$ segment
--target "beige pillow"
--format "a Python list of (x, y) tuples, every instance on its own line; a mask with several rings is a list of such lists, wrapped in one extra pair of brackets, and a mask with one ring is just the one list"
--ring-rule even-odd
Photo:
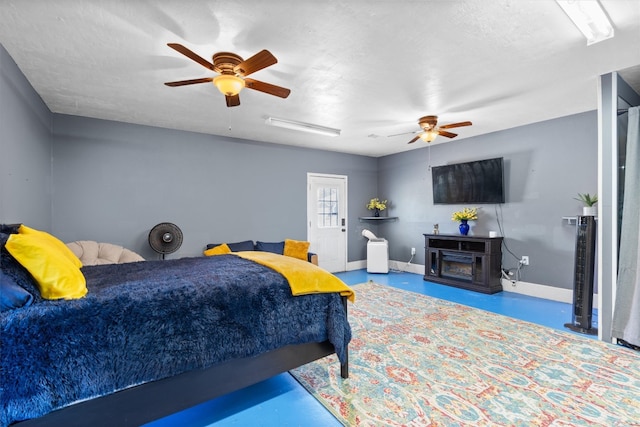
[(142, 261), (146, 260), (142, 256), (130, 250), (118, 245), (93, 241), (88, 241), (84, 240), (67, 243), (66, 246), (79, 258), (83, 265), (117, 264)]

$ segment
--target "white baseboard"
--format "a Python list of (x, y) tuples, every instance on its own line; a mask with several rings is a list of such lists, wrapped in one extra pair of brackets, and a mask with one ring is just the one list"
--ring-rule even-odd
[[(516, 293), (529, 296), (571, 304), (573, 304), (573, 290), (522, 281), (517, 281), (514, 283), (505, 279), (501, 279), (503, 291)], [(389, 267), (392, 270), (424, 275), (425, 267), (422, 265), (390, 260)], [(367, 265), (366, 260), (348, 262), (347, 269), (349, 271), (362, 269), (366, 269)], [(593, 304), (593, 308), (598, 309), (598, 296), (594, 293)]]
[[(535, 297), (571, 304), (573, 304), (573, 290), (571, 289), (559, 288), (546, 285), (520, 281), (513, 283), (510, 281), (505, 279), (501, 279), (504, 292), (512, 292)], [(596, 309), (598, 308), (598, 295), (594, 294), (592, 303), (592, 307)]]
[(564, 289), (533, 283), (521, 281), (517, 281), (511, 282), (510, 280), (502, 279), (501, 280), (503, 291), (516, 293), (550, 300), (567, 303), (572, 303), (573, 291), (568, 289)]
[(362, 260), (360, 261), (348, 262), (347, 265), (347, 271), (351, 271), (363, 269), (366, 269), (367, 265), (367, 261), (366, 260)]
[[(403, 262), (390, 260), (389, 263), (389, 269), (391, 270), (417, 274), (424, 275), (424, 266), (416, 264), (407, 264), (407, 262)], [(351, 271), (363, 269), (367, 268), (367, 260), (362, 260), (360, 261), (355, 261), (347, 263), (347, 271)]]
[(394, 261), (390, 261), (389, 264), (390, 269), (403, 272), (419, 274), (423, 276), (425, 272), (425, 268), (423, 265), (407, 263), (408, 262)]

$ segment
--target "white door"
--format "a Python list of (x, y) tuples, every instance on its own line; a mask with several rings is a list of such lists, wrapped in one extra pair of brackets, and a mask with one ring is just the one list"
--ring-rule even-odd
[(347, 190), (347, 177), (339, 175), (329, 175), (308, 173), (307, 213), (308, 223), (308, 234), (307, 238), (310, 243), (310, 251), (318, 254), (318, 262), (319, 266), (331, 272), (339, 272), (346, 271), (347, 259)]

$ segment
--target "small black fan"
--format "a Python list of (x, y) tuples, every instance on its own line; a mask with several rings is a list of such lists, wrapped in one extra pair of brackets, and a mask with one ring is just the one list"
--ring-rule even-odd
[(164, 222), (165, 223), (160, 223), (153, 227), (149, 233), (148, 240), (151, 247), (154, 251), (162, 255), (162, 259), (164, 259), (165, 255), (175, 252), (179, 249), (183, 241), (183, 236), (182, 232), (178, 226), (172, 223)]

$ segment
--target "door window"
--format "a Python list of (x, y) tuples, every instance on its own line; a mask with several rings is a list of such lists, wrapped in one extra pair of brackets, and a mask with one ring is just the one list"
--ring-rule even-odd
[(318, 228), (333, 228), (339, 226), (338, 219), (338, 190), (334, 187), (320, 187), (317, 191), (317, 224)]

